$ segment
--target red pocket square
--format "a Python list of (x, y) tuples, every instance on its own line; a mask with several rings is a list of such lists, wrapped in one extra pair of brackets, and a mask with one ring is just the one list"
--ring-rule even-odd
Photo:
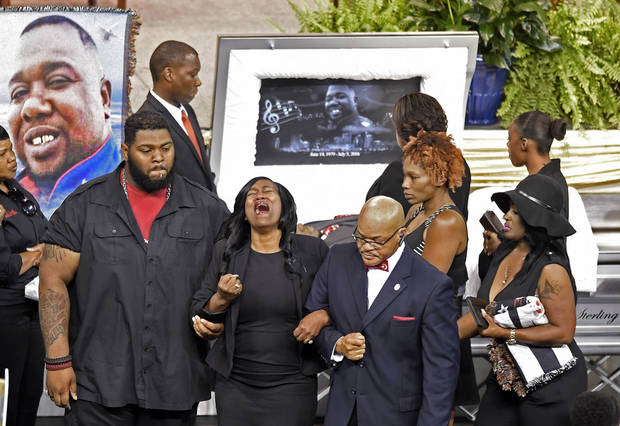
[(394, 320), (401, 321), (412, 321), (416, 319), (415, 317), (410, 317), (396, 316), (396, 315), (392, 317)]

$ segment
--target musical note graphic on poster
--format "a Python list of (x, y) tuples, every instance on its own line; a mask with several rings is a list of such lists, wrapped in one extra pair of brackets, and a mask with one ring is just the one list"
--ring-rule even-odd
[(298, 106), (294, 101), (290, 100), (283, 104), (278, 100), (275, 101), (275, 106), (270, 99), (266, 99), (264, 103), (266, 109), (262, 115), (263, 125), (260, 129), (260, 131), (270, 130), (268, 131), (272, 134), (276, 134), (280, 132), (280, 124), (288, 123), (292, 121), (301, 119), (303, 114)]

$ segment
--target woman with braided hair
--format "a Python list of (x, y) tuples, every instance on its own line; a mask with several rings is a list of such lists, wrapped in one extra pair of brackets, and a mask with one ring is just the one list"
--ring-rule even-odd
[[(219, 426), (276, 425), (311, 426), (314, 422), (317, 400), (317, 373), (326, 367), (311, 343), (322, 327), (328, 324), (329, 318), (325, 310), (320, 310), (303, 317), (302, 307), (311, 288), (313, 279), (328, 251), (326, 244), (319, 238), (295, 234), (297, 219), (295, 201), (285, 186), (264, 177), (255, 177), (245, 184), (236, 197), (233, 212), (220, 231), (221, 240), (216, 244), (210, 266), (201, 288), (195, 295), (192, 308), (199, 315), (221, 316), (224, 323), (224, 334), (217, 339), (207, 357), (208, 364), (216, 373), (215, 392)], [(205, 323), (194, 316), (194, 328), (197, 334), (206, 339)]]
[[(526, 167), (529, 175), (539, 174), (548, 176), (558, 183), (562, 194), (562, 207), (560, 212), (563, 217), (568, 219), (569, 208), (568, 186), (560, 167), (560, 159), (550, 159), (550, 150), (554, 139), (561, 140), (565, 137), (567, 125), (563, 119), (554, 119), (545, 112), (535, 110), (522, 113), (514, 119), (509, 127), (507, 146), (510, 160), (514, 167)], [(479, 276), (482, 281), (486, 274), (493, 254), (501, 242), (494, 232), (485, 230), (483, 234), (483, 249), (479, 256)]]

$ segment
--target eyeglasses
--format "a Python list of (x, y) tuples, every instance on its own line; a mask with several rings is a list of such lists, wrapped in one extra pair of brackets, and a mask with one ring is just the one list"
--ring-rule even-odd
[(357, 227), (356, 227), (352, 236), (355, 242), (362, 245), (364, 244), (368, 244), (375, 249), (379, 249), (389, 242), (389, 240), (393, 238), (401, 228), (400, 227), (395, 230), (384, 242), (380, 242), (363, 238), (357, 234)]
[(34, 202), (26, 197), (27, 196), (18, 189), (19, 188), (14, 187), (10, 187), (7, 195), (10, 199), (19, 204), (21, 208), (23, 213), (27, 216), (33, 216), (37, 213), (37, 208)]

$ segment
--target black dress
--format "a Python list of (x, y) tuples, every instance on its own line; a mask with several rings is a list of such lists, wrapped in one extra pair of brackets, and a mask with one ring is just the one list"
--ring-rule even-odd
[[(522, 398), (512, 391), (503, 391), (499, 386), (492, 370), (486, 381), (487, 388), (480, 405), (475, 425), (482, 426), (501, 424), (507, 426), (565, 426), (570, 424), (569, 409), (574, 398), (587, 388), (586, 366), (582, 354), (574, 340), (568, 345), (578, 360), (575, 366), (541, 387), (529, 393)], [(496, 295), (495, 300), (511, 300), (518, 297), (535, 295), (540, 275), (547, 264), (558, 264), (564, 267), (570, 274), (565, 257), (550, 249), (547, 249), (531, 262), (527, 258), (524, 267), (504, 289)], [(512, 251), (516, 243), (508, 240), (499, 246), (493, 258), (489, 271), (478, 292), (478, 297), (488, 300), (490, 289), (501, 261)], [(571, 282), (575, 296), (577, 294), (574, 281), (571, 275)]]
[(299, 321), (293, 284), (285, 272), (283, 252), (264, 254), (250, 250), (242, 295), (238, 298), (239, 314), (235, 335), (235, 344), (232, 369), (229, 378), (217, 375), (215, 390), (219, 426), (278, 425), (309, 426), (313, 424), (316, 409), (317, 381), (316, 375), (303, 375), (301, 369), (301, 353), (293, 332)]
[[(462, 339), (460, 342), (460, 361), (459, 378), (457, 384), (455, 395), (455, 405), (473, 405), (478, 403), (479, 399), (470, 343), (470, 339)], [(453, 281), (454, 298), (453, 303), (459, 317), (461, 315), (462, 297), (464, 286), (468, 278), (467, 269), (465, 264), (467, 249), (455, 256), (447, 274)], [(424, 231), (432, 222), (437, 215), (443, 211), (450, 209), (461, 214), (456, 206), (452, 205), (446, 205), (439, 209), (427, 218), (423, 224), (419, 226), (405, 238), (406, 244), (417, 254), (422, 256), (425, 244), (423, 237)], [(422, 210), (418, 210), (414, 216), (415, 217)]]
[(15, 199), (0, 191), (0, 203), (7, 211), (0, 227), (0, 376), (4, 376), (4, 369), (9, 367), (11, 391), (9, 395), (6, 423), (8, 426), (19, 425), (35, 425), (37, 410), (43, 386), (44, 358), (44, 345), (40, 328), (37, 302), (24, 298), (24, 286), (38, 275), (39, 266), (34, 266), (19, 276), (22, 263), (19, 253), (41, 242), (47, 226), (47, 221), (33, 196), (13, 179), (8, 179), (4, 182), (20, 192), (37, 207), (35, 215), (29, 216), (24, 213), (24, 204), (20, 202), (20, 197)]

